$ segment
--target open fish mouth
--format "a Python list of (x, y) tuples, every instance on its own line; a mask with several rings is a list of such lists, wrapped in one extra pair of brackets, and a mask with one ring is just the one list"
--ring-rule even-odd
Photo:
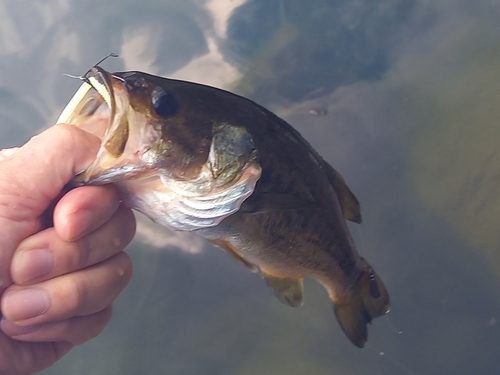
[[(261, 174), (261, 169), (251, 135), (243, 128), (225, 123), (211, 124), (210, 131), (211, 136), (201, 141), (193, 136), (193, 150), (204, 150), (203, 159), (198, 156), (202, 152), (193, 152), (192, 162), (188, 164), (190, 144), (186, 147), (176, 146), (166, 124), (170, 121), (182, 131), (190, 131), (188, 121), (177, 121), (152, 115), (150, 92), (136, 93), (137, 87), (162, 91), (161, 87), (147, 81), (147, 77), (138, 72), (110, 73), (96, 65), (82, 77), (83, 83), (60, 115), (57, 123), (71, 124), (98, 137), (102, 142), (95, 159), (88, 168), (73, 179), (73, 185), (96, 185), (115, 183), (119, 189), (126, 204), (159, 223), (177, 230), (192, 230), (214, 226), (239, 209), (244, 200), (251, 195)], [(143, 87), (129, 77), (140, 77)], [(165, 144), (174, 145), (172, 150), (167, 149)]]
[(129, 99), (123, 82), (119, 77), (114, 76), (97, 66), (89, 70), (86, 75), (82, 77), (83, 83), (60, 115), (56, 123), (64, 123), (74, 125), (100, 138), (101, 146), (93, 163), (83, 172), (77, 176), (74, 181), (81, 184), (102, 184), (114, 182), (140, 174), (145, 169), (140, 167), (139, 154), (141, 143), (141, 127), (129, 127), (128, 117), (130, 110)]

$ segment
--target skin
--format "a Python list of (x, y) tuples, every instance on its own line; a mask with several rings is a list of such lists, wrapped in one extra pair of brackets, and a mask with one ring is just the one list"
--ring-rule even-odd
[(98, 335), (110, 320), (112, 309), (111, 304), (128, 283), (132, 274), (131, 260), (123, 250), (135, 233), (135, 220), (130, 210), (122, 205), (113, 186), (88, 186), (61, 193), (73, 176), (87, 167), (94, 158), (100, 144), (97, 138), (72, 126), (56, 125), (35, 137), (19, 149), (0, 151), (0, 286), (2, 319), (0, 323), (0, 374), (18, 375), (34, 373), (52, 365), (76, 345), (81, 344)]

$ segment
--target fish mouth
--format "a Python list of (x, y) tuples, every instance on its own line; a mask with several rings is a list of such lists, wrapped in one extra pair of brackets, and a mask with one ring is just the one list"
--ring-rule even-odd
[[(130, 126), (129, 121), (130, 109), (128, 93), (125, 84), (122, 79), (106, 71), (98, 66), (94, 66), (82, 77), (83, 83), (58, 118), (57, 123), (63, 123), (76, 126), (87, 132), (97, 136), (101, 141), (100, 148), (95, 159), (87, 169), (75, 177), (73, 181), (76, 185), (97, 185), (116, 182), (144, 173), (145, 168), (140, 166), (141, 142), (141, 127)], [(150, 135), (149, 139), (156, 137)]]
[[(173, 153), (166, 156), (157, 146), (169, 135), (162, 133), (162, 128), (152, 125), (157, 124), (148, 109), (140, 105), (141, 97), (130, 93), (134, 88), (134, 81), (124, 73), (110, 73), (95, 65), (82, 77), (83, 83), (63, 111), (57, 122), (76, 126), (100, 138), (101, 144), (95, 159), (88, 168), (74, 177), (70, 184), (74, 186), (115, 183), (125, 204), (143, 213), (154, 221), (176, 230), (193, 230), (215, 226), (225, 218), (238, 211), (243, 201), (252, 194), (261, 175), (261, 168), (252, 138), (245, 128), (223, 123), (212, 125), (212, 138), (207, 150), (207, 159), (201, 164), (196, 165), (196, 173), (182, 174), (187, 169), (172, 165), (168, 159)], [(140, 76), (141, 72), (131, 72)]]

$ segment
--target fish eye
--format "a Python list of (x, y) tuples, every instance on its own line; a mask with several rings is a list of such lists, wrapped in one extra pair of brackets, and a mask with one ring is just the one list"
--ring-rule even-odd
[(160, 116), (164, 117), (173, 115), (177, 113), (179, 106), (177, 99), (170, 93), (166, 92), (162, 90), (162, 91), (158, 92), (154, 92), (152, 96), (152, 101), (153, 107), (156, 113)]

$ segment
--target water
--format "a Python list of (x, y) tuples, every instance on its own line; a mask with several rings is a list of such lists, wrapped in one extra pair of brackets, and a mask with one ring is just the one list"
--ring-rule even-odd
[(500, 96), (500, 2), (487, 0), (393, 1), (277, 1), (226, 0), (114, 1), (32, 0), (0, 3), (0, 147), (19, 145), (40, 129), (52, 124), (79, 84), (61, 74), (83, 74), (91, 65), (112, 51), (121, 55), (104, 63), (106, 70), (137, 70), (214, 85), (248, 96), (289, 121), (343, 175), (362, 204), (363, 225), (350, 225), (357, 247), (383, 278), (392, 296), (391, 313), (373, 322), (367, 346), (362, 351), (352, 346), (340, 332), (324, 289), (313, 281), (305, 280), (305, 306), (295, 310), (279, 303), (259, 276), (252, 274), (225, 253), (190, 235), (169, 233), (142, 222), (137, 239), (129, 248), (135, 269), (133, 281), (116, 302), (113, 319), (101, 336), (75, 349), (45, 374), (266, 374), (497, 374), (500, 370), (499, 348), (500, 290), (499, 182)]

